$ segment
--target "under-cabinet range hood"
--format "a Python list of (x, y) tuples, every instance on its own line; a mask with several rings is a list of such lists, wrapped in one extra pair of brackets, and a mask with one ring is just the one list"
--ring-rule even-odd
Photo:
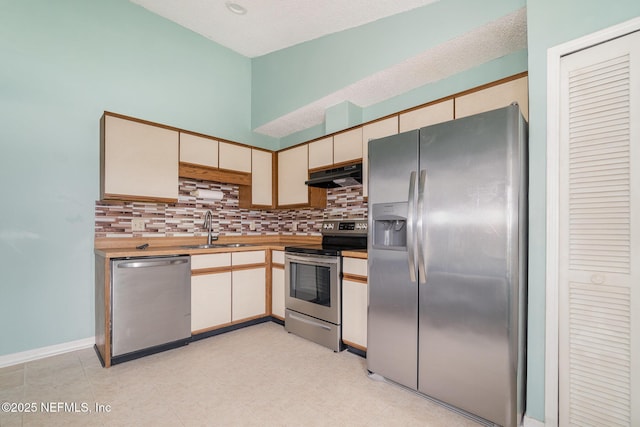
[(312, 187), (329, 188), (344, 187), (362, 184), (362, 164), (359, 163), (331, 169), (323, 170), (311, 173), (309, 179), (305, 184)]

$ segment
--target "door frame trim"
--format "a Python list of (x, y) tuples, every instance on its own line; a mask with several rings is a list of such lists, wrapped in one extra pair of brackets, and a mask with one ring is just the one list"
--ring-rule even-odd
[(546, 194), (546, 293), (545, 362), (545, 426), (558, 426), (559, 376), (558, 372), (559, 356), (558, 340), (559, 334), (559, 309), (558, 305), (559, 281), (559, 185), (560, 167), (559, 160), (560, 126), (559, 116), (560, 112), (560, 66), (562, 57), (570, 54), (640, 30), (640, 18), (635, 18), (624, 22), (547, 49), (547, 113)]

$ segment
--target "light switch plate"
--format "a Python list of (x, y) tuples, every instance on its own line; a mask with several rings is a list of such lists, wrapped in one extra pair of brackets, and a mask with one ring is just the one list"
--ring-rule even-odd
[(249, 221), (249, 229), (250, 231), (254, 231), (256, 230), (256, 226), (255, 221), (251, 221), (250, 223)]
[(132, 218), (131, 225), (132, 231), (144, 231), (145, 229), (145, 222), (143, 218)]

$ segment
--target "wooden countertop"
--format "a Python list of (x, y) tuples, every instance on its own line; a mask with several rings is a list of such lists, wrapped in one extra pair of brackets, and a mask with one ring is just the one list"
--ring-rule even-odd
[(342, 251), (342, 255), (346, 257), (355, 258), (366, 259), (368, 258), (368, 254), (366, 249), (363, 249), (359, 250), (352, 250)]
[[(274, 249), (279, 250), (284, 250), (285, 246), (289, 246), (309, 244), (316, 244), (321, 242), (321, 236), (265, 235), (267, 236), (222, 236), (213, 244), (229, 244), (240, 243), (250, 245), (239, 247), (228, 247), (201, 249), (183, 247), (189, 245), (198, 245), (206, 243), (206, 239), (199, 237), (182, 237), (118, 238), (98, 238), (95, 242), (95, 254), (109, 259), (113, 258), (185, 254), (192, 255), (215, 253)], [(343, 251), (344, 256), (367, 259), (367, 250), (355, 250)], [(147, 243), (150, 245), (145, 249), (136, 249), (136, 247)]]

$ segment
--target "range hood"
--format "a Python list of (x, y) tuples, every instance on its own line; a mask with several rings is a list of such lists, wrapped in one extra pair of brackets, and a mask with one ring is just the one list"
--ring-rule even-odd
[(309, 179), (305, 184), (312, 187), (329, 188), (344, 187), (362, 184), (362, 164), (359, 163), (331, 169), (323, 170), (311, 173)]

